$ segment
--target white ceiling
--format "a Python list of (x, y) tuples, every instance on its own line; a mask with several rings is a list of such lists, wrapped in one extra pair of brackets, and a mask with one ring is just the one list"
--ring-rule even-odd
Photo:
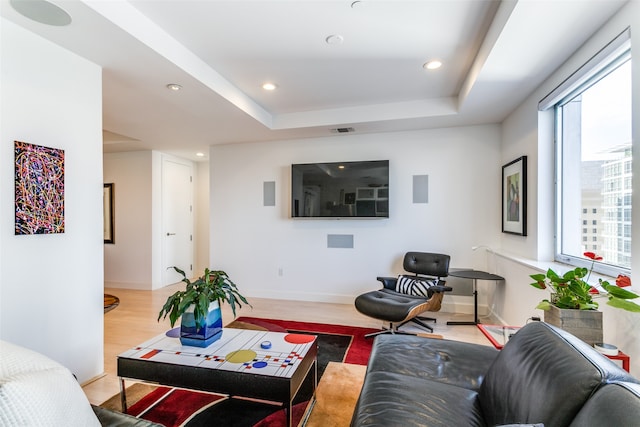
[[(17, 13), (7, 0), (2, 0), (2, 16), (98, 64), (103, 67), (103, 122), (106, 152), (155, 149), (195, 160), (195, 152), (208, 153), (208, 145), (333, 135), (336, 128), (353, 127), (357, 133), (379, 132), (484, 123), (498, 123), (624, 4), (623, 0), (524, 0), (514, 1), (454, 0), (403, 1), (399, 0), (319, 0), (250, 1), (246, 0), (113, 0), (51, 1), (72, 15), (72, 25), (59, 27), (37, 23)], [(440, 59), (444, 65), (434, 72), (423, 69), (422, 64), (431, 59)], [(260, 87), (266, 80), (278, 84), (278, 89), (269, 93)], [(338, 34), (345, 40), (340, 44), (327, 44), (326, 38)], [(184, 88), (176, 93), (165, 88), (168, 83), (178, 83)]]

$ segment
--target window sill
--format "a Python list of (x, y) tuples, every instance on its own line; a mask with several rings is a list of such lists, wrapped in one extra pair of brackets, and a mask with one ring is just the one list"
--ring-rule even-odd
[[(557, 274), (562, 275), (568, 271), (573, 269), (576, 267), (571, 265), (552, 261), (541, 261), (520, 257), (510, 253), (498, 250), (496, 251), (487, 251), (492, 252), (497, 256), (532, 269), (544, 274), (549, 269), (554, 270)], [(594, 278), (589, 282), (593, 285), (597, 285), (599, 277), (615, 285), (616, 277), (609, 276), (598, 273), (593, 273)]]

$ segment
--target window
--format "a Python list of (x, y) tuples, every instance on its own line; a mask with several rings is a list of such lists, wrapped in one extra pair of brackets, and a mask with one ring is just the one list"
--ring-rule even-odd
[[(598, 247), (604, 262), (594, 265), (594, 271), (614, 276), (620, 273), (629, 273), (631, 264), (632, 170), (631, 127), (631, 55), (629, 33), (625, 32), (572, 76), (569, 83), (565, 82), (540, 103), (549, 102), (548, 98), (556, 92), (552, 105), (555, 112), (556, 134), (556, 207), (556, 260), (574, 265), (587, 266), (591, 264), (582, 254), (586, 251)], [(591, 221), (593, 225), (600, 224), (600, 234), (595, 227), (587, 240), (585, 221)]]

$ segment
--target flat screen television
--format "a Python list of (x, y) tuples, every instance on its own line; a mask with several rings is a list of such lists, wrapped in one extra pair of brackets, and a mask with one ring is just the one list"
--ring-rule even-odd
[(292, 164), (291, 169), (291, 217), (296, 218), (389, 218), (389, 160), (377, 160), (375, 161), (359, 161), (301, 164)]

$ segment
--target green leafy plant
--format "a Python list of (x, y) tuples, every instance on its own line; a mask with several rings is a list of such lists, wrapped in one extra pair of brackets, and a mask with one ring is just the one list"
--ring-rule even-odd
[[(595, 261), (602, 261), (601, 257), (592, 252), (585, 252), (584, 256), (592, 260), (591, 268), (578, 267), (565, 273), (562, 277), (551, 269), (547, 270), (546, 274), (535, 274), (530, 276), (535, 282), (530, 284), (539, 289), (548, 289), (552, 292), (551, 299), (543, 299), (536, 308), (544, 310), (548, 310), (552, 304), (560, 309), (598, 310), (599, 304), (593, 299), (598, 296), (603, 296), (597, 288), (593, 287), (588, 283)], [(640, 305), (628, 300), (639, 298), (637, 294), (621, 288), (632, 285), (629, 277), (620, 274), (616, 280), (616, 285), (612, 285), (607, 281), (599, 279), (599, 285), (606, 292), (607, 304), (611, 306), (633, 312), (640, 312)]]
[(170, 324), (173, 327), (180, 316), (193, 304), (194, 306), (194, 316), (198, 327), (204, 326), (208, 308), (211, 302), (216, 301), (221, 305), (225, 302), (229, 303), (235, 318), (236, 314), (236, 304), (240, 309), (243, 303), (251, 306), (248, 302), (245, 297), (240, 294), (235, 283), (232, 282), (226, 272), (219, 270), (213, 270), (205, 269), (203, 275), (194, 281), (188, 279), (184, 271), (174, 266), (173, 269), (183, 277), (181, 281), (187, 284), (184, 290), (178, 291), (168, 297), (166, 302), (160, 311), (157, 320), (163, 319), (169, 316)]

